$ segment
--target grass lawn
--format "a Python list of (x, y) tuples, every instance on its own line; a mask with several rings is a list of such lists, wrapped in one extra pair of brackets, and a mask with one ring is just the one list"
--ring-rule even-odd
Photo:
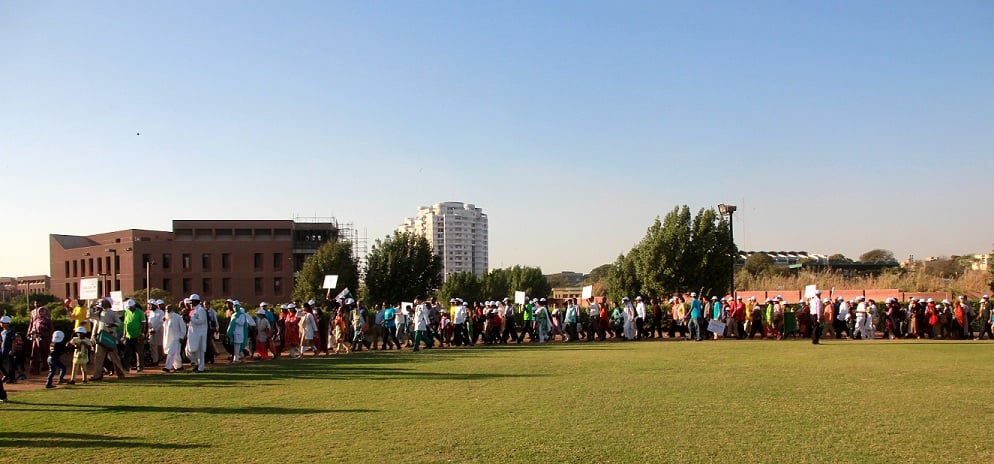
[(638, 343), (557, 344), (375, 353), (219, 367), (205, 375), (181, 373), (17, 393), (0, 408), (0, 462), (40, 462), (108, 458), (99, 462), (352, 462), (861, 462), (994, 462), (994, 342), (827, 342), (817, 347), (807, 342), (737, 341), (703, 342), (650, 341)]

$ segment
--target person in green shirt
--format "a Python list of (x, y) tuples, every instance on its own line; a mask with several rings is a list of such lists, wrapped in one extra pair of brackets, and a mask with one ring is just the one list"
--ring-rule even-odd
[(537, 303), (537, 299), (532, 299), (531, 302), (524, 304), (522, 309), (523, 323), (522, 331), (518, 334), (518, 343), (522, 342), (526, 333), (528, 336), (530, 341), (536, 341), (534, 314), (535, 307), (534, 304)]
[(125, 371), (134, 368), (139, 372), (143, 371), (144, 345), (144, 336), (147, 331), (145, 312), (132, 298), (126, 301), (126, 307), (124, 318), (125, 353), (123, 358)]

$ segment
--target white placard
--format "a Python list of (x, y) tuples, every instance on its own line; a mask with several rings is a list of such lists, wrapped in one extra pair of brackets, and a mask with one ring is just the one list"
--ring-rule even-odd
[(525, 292), (520, 291), (516, 291), (514, 300), (516, 304), (525, 304), (526, 300), (526, 297)]
[(710, 332), (720, 335), (723, 335), (726, 325), (726, 324), (716, 320), (711, 319), (709, 322), (707, 330)]
[(98, 278), (89, 278), (85, 279), (81, 279), (79, 286), (79, 298), (87, 300), (94, 300), (99, 298), (98, 288), (99, 284)]
[(592, 292), (593, 288), (591, 284), (582, 288), (582, 294), (581, 298), (584, 300), (592, 298)]
[(112, 310), (119, 312), (124, 310), (123, 301), (123, 295), (121, 291), (114, 291), (110, 293), (112, 301)]
[(415, 311), (415, 307), (413, 302), (401, 302), (400, 306), (400, 310), (402, 311), (409, 306), (411, 309), (411, 311)]
[(337, 287), (338, 275), (325, 275), (323, 286), (322, 288), (327, 289), (333, 289)]
[(807, 285), (805, 288), (804, 297), (805, 299), (809, 299), (815, 297), (817, 289), (816, 285)]
[(350, 293), (348, 288), (343, 289), (338, 295), (336, 295), (335, 299), (337, 300), (344, 299)]

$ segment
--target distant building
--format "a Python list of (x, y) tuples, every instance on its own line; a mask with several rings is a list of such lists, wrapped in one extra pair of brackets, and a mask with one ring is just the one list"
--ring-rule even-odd
[(582, 295), (582, 287), (561, 287), (559, 288), (552, 288), (552, 298), (559, 300), (564, 300), (573, 298), (580, 299)]
[(49, 276), (45, 275), (36, 275), (34, 276), (8, 277), (0, 277), (0, 301), (5, 302), (9, 302), (12, 297), (27, 294), (51, 294), (51, 280)]
[(195, 292), (205, 299), (234, 297), (251, 304), (263, 301), (288, 301), (292, 292), (296, 272), (302, 269), (304, 261), (323, 244), (339, 238), (338, 224), (334, 222), (318, 222), (304, 223), (291, 220), (173, 220), (173, 231), (164, 231), (131, 229), (86, 236), (50, 234), (51, 292), (59, 298), (78, 297), (80, 293), (80, 280), (87, 278), (98, 278), (98, 294), (107, 295), (110, 291), (119, 290), (126, 296), (149, 286), (167, 291), (177, 299)]
[(452, 273), (471, 272), (480, 277), (488, 271), (488, 218), (481, 208), (458, 202), (445, 202), (419, 208), (417, 216), (405, 219), (404, 223), (398, 228), (399, 232), (411, 233), (425, 237), (432, 246), (435, 254), (441, 257), (443, 266), (443, 276), (447, 278)]

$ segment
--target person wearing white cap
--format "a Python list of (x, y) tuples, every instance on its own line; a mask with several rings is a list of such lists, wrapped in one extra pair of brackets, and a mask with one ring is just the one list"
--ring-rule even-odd
[(499, 305), (502, 322), (502, 326), (501, 343), (508, 343), (508, 341), (517, 341), (516, 320), (516, 314), (513, 302), (510, 298), (504, 298), (501, 305)]
[(319, 336), (319, 329), (314, 315), (312, 312), (311, 305), (308, 303), (304, 310), (298, 312), (301, 336), (301, 357), (307, 351), (314, 351), (314, 356), (317, 356), (317, 350), (314, 345), (315, 338)]
[(300, 321), (297, 315), (297, 310), (294, 303), (285, 305), (286, 312), (283, 317), (284, 323), (283, 340), (284, 344), (288, 351), (288, 356), (292, 359), (299, 358), (301, 354), (300, 345)]
[(858, 296), (856, 300), (857, 302), (854, 312), (855, 316), (854, 338), (861, 340), (871, 340), (872, 338), (869, 327), (871, 325), (868, 317), (867, 316), (867, 306), (865, 300), (862, 296)]
[(181, 340), (186, 336), (187, 328), (186, 324), (182, 316), (178, 311), (178, 307), (171, 305), (166, 305), (163, 326), (163, 349), (165, 356), (165, 362), (162, 370), (167, 373), (182, 369)]
[(157, 366), (160, 361), (163, 357), (163, 327), (165, 314), (162, 308), (164, 304), (162, 300), (150, 300), (146, 314), (148, 325), (148, 339), (150, 350), (151, 361), (153, 366)]
[(976, 318), (977, 314), (968, 301), (967, 297), (964, 295), (960, 295), (959, 300), (961, 306), (962, 306), (964, 314), (963, 335), (969, 340), (974, 338), (973, 333), (972, 324)]
[(190, 322), (188, 326), (188, 333), (186, 349), (186, 353), (191, 362), (191, 366), (197, 374), (205, 372), (205, 355), (209, 325), (206, 311), (202, 305), (200, 296), (196, 294), (191, 294), (189, 298), (193, 308), (190, 313)]
[(535, 334), (534, 325), (534, 306), (537, 300), (533, 299), (530, 302), (526, 301), (521, 310), (523, 319), (523, 324), (521, 332), (518, 335), (518, 343), (522, 343), (526, 333), (528, 336), (530, 341), (534, 341), (537, 339)]
[(422, 303), (420, 298), (415, 298), (414, 303), (415, 307), (413, 319), (414, 332), (413, 351), (416, 352), (420, 351), (421, 342), (424, 342), (426, 349), (431, 349), (433, 344), (432, 338), (428, 333), (430, 325), (429, 313), (434, 311), (429, 303)]
[(269, 344), (272, 334), (271, 326), (267, 316), (265, 309), (259, 308), (256, 312), (256, 331), (255, 340), (256, 355), (262, 360), (269, 360)]
[(89, 351), (93, 346), (93, 342), (88, 336), (88, 329), (84, 326), (80, 326), (74, 331), (75, 336), (70, 340), (69, 344), (75, 348), (68, 384), (75, 385), (75, 376), (78, 371), (81, 374), (83, 383), (87, 383), (86, 372), (86, 367), (89, 362)]
[(816, 290), (813, 297), (811, 297), (808, 304), (811, 327), (812, 343), (815, 344), (819, 344), (819, 340), (821, 336), (822, 328), (821, 322), (823, 310), (820, 290)]
[(545, 343), (551, 330), (551, 317), (547, 307), (545, 298), (540, 298), (534, 312), (535, 322), (535, 329), (537, 333), (539, 343)]
[(58, 384), (63, 384), (67, 368), (61, 359), (68, 351), (68, 340), (66, 340), (64, 332), (57, 330), (52, 333), (52, 339), (48, 356), (47, 361), (49, 367), (49, 371), (45, 388), (57, 388), (53, 382), (56, 372), (59, 372)]
[(128, 299), (125, 303), (124, 319), (123, 323), (124, 333), (124, 354), (122, 362), (126, 370), (130, 370), (133, 368), (138, 372), (142, 371), (144, 366), (145, 338), (147, 331), (147, 324), (144, 310), (132, 299)]
[(903, 317), (903, 312), (896, 298), (888, 298), (886, 301), (886, 309), (885, 313), (886, 319), (884, 337), (888, 339), (897, 339), (901, 338), (900, 328), (900, 324)]
[(702, 341), (703, 333), (702, 335), (704, 317), (702, 305), (695, 292), (690, 293), (691, 300), (690, 304), (689, 319), (688, 325), (690, 333), (690, 337), (697, 341)]
[(640, 340), (645, 337), (647, 337), (645, 326), (645, 321), (647, 317), (647, 309), (642, 297), (640, 296), (636, 296), (634, 309), (635, 315), (634, 325), (635, 331), (635, 339)]
[(469, 346), (472, 344), (467, 330), (467, 322), (469, 321), (468, 310), (465, 303), (459, 302), (455, 308), (453, 319), (454, 338), (453, 343), (457, 346)]
[(244, 311), (241, 305), (232, 300), (227, 303), (232, 306), (234, 311), (230, 317), (227, 332), (228, 341), (232, 344), (232, 354), (231, 363), (238, 363), (244, 361), (244, 350), (248, 343), (248, 319), (250, 318)]
[(989, 295), (983, 295), (979, 304), (978, 312), (981, 330), (977, 340), (983, 340), (985, 334), (989, 339), (994, 340), (994, 332), (992, 332), (992, 309)]
[(839, 296), (838, 309), (838, 316), (836, 320), (836, 326), (837, 338), (843, 338), (851, 339), (853, 338), (853, 334), (849, 327), (848, 323), (851, 316), (850, 312), (851, 308), (848, 302), (843, 298)]

